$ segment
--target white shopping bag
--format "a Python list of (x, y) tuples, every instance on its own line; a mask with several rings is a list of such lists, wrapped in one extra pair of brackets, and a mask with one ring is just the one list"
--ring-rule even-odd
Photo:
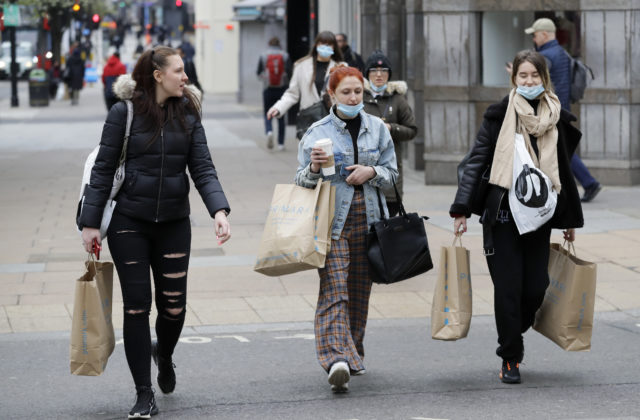
[(520, 234), (524, 234), (536, 230), (553, 217), (557, 202), (557, 192), (553, 190), (551, 181), (540, 169), (536, 168), (526, 148), (523, 136), (516, 132), (514, 153), (512, 186), (509, 192), (509, 203), (513, 218)]

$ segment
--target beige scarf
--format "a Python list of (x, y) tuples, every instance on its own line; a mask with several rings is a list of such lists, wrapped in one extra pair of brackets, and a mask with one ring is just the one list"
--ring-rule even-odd
[[(510, 93), (506, 114), (500, 130), (495, 150), (489, 182), (509, 190), (512, 186), (515, 137), (516, 132), (523, 134), (527, 149), (536, 167), (549, 177), (556, 192), (560, 193), (561, 187), (558, 164), (557, 149), (558, 132), (556, 125), (559, 119), (561, 107), (558, 97), (554, 93), (546, 91), (540, 99), (536, 115), (531, 105), (514, 88)], [(536, 136), (539, 154), (539, 158), (534, 152), (529, 135)]]

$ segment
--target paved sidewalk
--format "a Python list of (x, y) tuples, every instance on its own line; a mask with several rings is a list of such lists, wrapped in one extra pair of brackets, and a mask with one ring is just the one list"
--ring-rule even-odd
[[(20, 109), (10, 109), (8, 97), (0, 99), (0, 237), (0, 333), (70, 330), (75, 279), (82, 274), (85, 258), (74, 223), (80, 181), (85, 157), (98, 141), (106, 113), (99, 84), (82, 90), (79, 107), (71, 107), (68, 102), (55, 102), (46, 108), (29, 108), (25, 85), (21, 85)], [(318, 288), (318, 272), (309, 271), (281, 277), (266, 277), (252, 271), (274, 184), (292, 182), (296, 167), (297, 142), (292, 126), (287, 131), (286, 152), (268, 151), (262, 132), (261, 108), (237, 104), (234, 97), (206, 95), (203, 121), (216, 166), (231, 206), (232, 239), (222, 247), (217, 246), (210, 218), (194, 188), (191, 196), (193, 239), (188, 291), (189, 296), (186, 326), (312, 321)], [(584, 206), (587, 227), (578, 232), (576, 245), (578, 257), (598, 263), (597, 311), (624, 311), (640, 308), (640, 187), (605, 187), (595, 201)], [(406, 208), (430, 217), (427, 228), (435, 266), (430, 272), (399, 284), (388, 286), (375, 285), (371, 300), (370, 318), (429, 317), (435, 278), (439, 264), (439, 248), (452, 242), (452, 221), (446, 213), (456, 190), (451, 186), (424, 186), (421, 173), (405, 169)], [(473, 219), (463, 244), (471, 250), (474, 296), (474, 314), (493, 314), (493, 289), (482, 253), (480, 225)], [(120, 290), (116, 279), (114, 286), (114, 325), (121, 325), (122, 319)], [(561, 241), (560, 231), (553, 233), (552, 240)], [(103, 259), (109, 260), (108, 246), (104, 248)]]

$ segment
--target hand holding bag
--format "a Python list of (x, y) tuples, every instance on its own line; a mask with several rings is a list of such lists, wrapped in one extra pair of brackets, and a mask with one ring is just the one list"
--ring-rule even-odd
[(550, 248), (550, 253), (548, 266), (550, 282), (542, 304), (537, 312), (533, 328), (565, 350), (570, 351), (588, 351), (591, 347), (591, 341), (594, 313), (597, 268), (596, 264), (576, 258), (574, 244), (569, 242), (569, 250), (558, 243), (551, 243)]
[(113, 262), (96, 262), (91, 254), (91, 259), (85, 262), (85, 273), (76, 282), (70, 345), (70, 371), (73, 375), (92, 376), (97, 376), (104, 372), (109, 357), (113, 352), (115, 344), (114, 330), (112, 319)]
[(384, 217), (384, 211), (379, 189), (377, 189), (378, 202), (382, 219), (373, 223), (367, 236), (367, 253), (369, 264), (369, 271), (373, 282), (377, 283), (388, 284), (411, 278), (428, 271), (433, 267), (428, 245), (423, 219), (428, 220), (427, 216), (420, 216), (416, 213), (406, 213), (400, 196), (394, 183), (394, 187), (400, 208), (399, 215), (388, 219)]
[[(470, 252), (462, 246), (461, 235), (456, 235), (451, 247), (441, 247), (440, 265), (434, 293), (431, 315), (431, 333), (433, 339), (444, 340), (457, 340), (467, 336), (472, 316), (472, 290), (470, 272)], [(457, 240), (461, 246), (455, 246)]]

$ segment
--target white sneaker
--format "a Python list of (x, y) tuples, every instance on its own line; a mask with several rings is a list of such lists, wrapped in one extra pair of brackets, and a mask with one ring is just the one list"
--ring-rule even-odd
[(361, 369), (363, 370), (356, 371), (351, 374), (353, 376), (361, 376), (366, 374), (366, 370), (365, 369)]
[(350, 378), (349, 367), (347, 363), (343, 361), (340, 361), (333, 364), (330, 369), (328, 376), (328, 381), (332, 386), (332, 391), (334, 387), (338, 388), (342, 388), (349, 382)]
[(285, 151), (285, 146), (280, 144), (278, 146), (278, 151), (283, 152), (281, 151)]
[(270, 131), (268, 132), (267, 133), (267, 147), (268, 149), (272, 149), (274, 144), (273, 139), (273, 133), (274, 132)]

